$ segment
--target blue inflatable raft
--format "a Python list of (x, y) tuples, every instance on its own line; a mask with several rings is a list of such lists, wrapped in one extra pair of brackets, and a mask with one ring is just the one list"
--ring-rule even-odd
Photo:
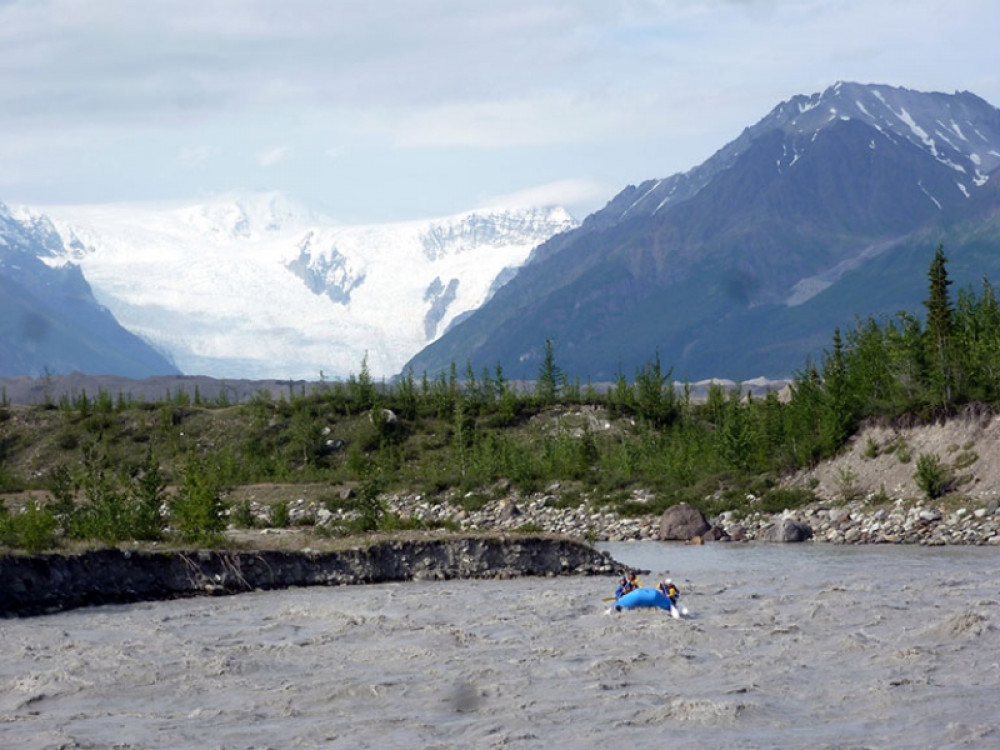
[(670, 611), (673, 607), (669, 598), (656, 589), (652, 588), (638, 588), (624, 595), (617, 600), (614, 605), (616, 610), (641, 608), (659, 608)]

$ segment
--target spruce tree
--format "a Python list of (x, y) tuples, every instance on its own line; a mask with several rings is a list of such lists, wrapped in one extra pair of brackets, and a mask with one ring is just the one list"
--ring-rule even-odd
[(560, 395), (565, 382), (565, 376), (561, 369), (556, 365), (553, 348), (553, 343), (552, 339), (546, 339), (544, 357), (539, 369), (535, 392), (537, 397), (543, 404), (550, 405), (556, 402)]
[(952, 283), (948, 277), (945, 257), (942, 244), (938, 246), (928, 271), (929, 287), (929, 298), (922, 303), (927, 307), (926, 339), (928, 352), (929, 378), (935, 400), (946, 406), (951, 403), (954, 377), (950, 360), (951, 337), (954, 317), (954, 310), (949, 297), (948, 286)]
[(854, 416), (843, 341), (838, 327), (834, 332), (832, 352), (825, 354), (823, 366), (823, 380), (825, 395), (825, 406), (821, 430), (825, 451), (832, 454), (842, 445), (854, 428)]

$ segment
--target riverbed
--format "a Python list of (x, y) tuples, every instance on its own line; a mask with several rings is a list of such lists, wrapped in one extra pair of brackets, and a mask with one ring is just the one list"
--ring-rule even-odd
[(676, 621), (660, 610), (607, 613), (615, 578), (590, 577), (401, 583), (303, 589), (86, 609), (33, 618), (0, 620), (0, 747), (40, 748), (493, 748), (1000, 748), (1000, 547), (956, 547), (723, 544), (692, 546), (652, 542), (600, 544), (624, 563), (651, 571), (641, 576), (648, 586), (667, 574), (679, 585), (690, 617)]

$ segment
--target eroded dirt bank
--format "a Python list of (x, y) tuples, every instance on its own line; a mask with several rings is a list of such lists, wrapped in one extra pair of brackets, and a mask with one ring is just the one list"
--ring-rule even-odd
[(250, 552), (196, 551), (151, 552), (110, 549), (71, 555), (0, 555), (0, 616), (31, 616), (91, 605), (165, 599), (317, 585), (341, 585), (427, 579), (482, 578), (510, 578), (523, 576), (614, 575), (625, 567), (582, 541), (539, 537), (446, 539), (425, 541), (389, 541), (332, 552), (254, 551)]

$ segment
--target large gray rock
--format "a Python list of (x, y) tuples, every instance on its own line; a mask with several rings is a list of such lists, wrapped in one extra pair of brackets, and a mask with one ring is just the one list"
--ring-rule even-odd
[(730, 541), (733, 539), (728, 532), (723, 528), (719, 526), (712, 526), (706, 533), (701, 536), (704, 541)]
[(665, 541), (677, 540), (682, 541), (687, 541), (705, 534), (711, 528), (701, 511), (686, 503), (680, 503), (665, 510), (660, 519), (658, 539)]
[(763, 541), (784, 543), (803, 542), (813, 537), (813, 530), (808, 524), (789, 518), (784, 518), (763, 528), (757, 537)]

